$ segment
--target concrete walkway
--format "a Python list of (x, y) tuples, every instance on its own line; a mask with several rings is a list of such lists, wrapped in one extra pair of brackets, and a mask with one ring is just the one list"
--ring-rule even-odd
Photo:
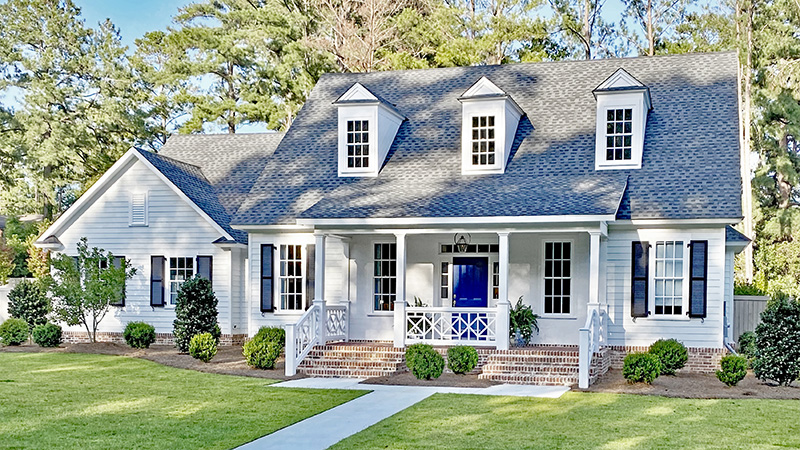
[(345, 438), (361, 431), (372, 425), (401, 411), (436, 393), (449, 393), (550, 398), (557, 398), (570, 389), (566, 387), (534, 386), (524, 385), (497, 385), (485, 388), (428, 387), (412, 386), (392, 386), (360, 384), (363, 380), (335, 378), (306, 378), (274, 384), (270, 387), (368, 390), (372, 392), (239, 447), (243, 450), (252, 450), (293, 448), (306, 450), (325, 449)]

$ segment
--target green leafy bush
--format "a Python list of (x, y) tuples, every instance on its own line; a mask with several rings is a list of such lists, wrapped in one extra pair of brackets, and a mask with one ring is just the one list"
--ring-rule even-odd
[(129, 346), (133, 348), (149, 348), (156, 340), (156, 334), (154, 326), (144, 322), (131, 322), (127, 324), (123, 334), (124, 339)]
[(5, 345), (19, 345), (26, 341), (28, 338), (30, 331), (29, 327), (25, 320), (17, 318), (11, 318), (0, 324), (0, 342)]
[(444, 367), (444, 359), (432, 346), (425, 344), (412, 344), (406, 351), (406, 364), (417, 379), (425, 379), (438, 378), (442, 374)]
[(50, 323), (45, 323), (47, 324), (37, 326), (33, 328), (32, 335), (33, 341), (38, 345), (42, 347), (57, 347), (61, 344), (62, 336), (62, 330), (60, 326)]
[(624, 360), (623, 371), (623, 375), (630, 383), (643, 382), (650, 384), (658, 377), (661, 372), (661, 362), (657, 356), (649, 353), (631, 353), (626, 356)]
[(205, 278), (196, 276), (182, 283), (177, 295), (175, 311), (174, 330), (175, 343), (180, 352), (187, 352), (192, 337), (198, 334), (207, 333), (211, 334), (214, 338), (218, 342), (221, 333), (217, 322), (218, 312), (218, 301), (212, 289), (212, 282)]
[(753, 331), (750, 331), (743, 333), (739, 336), (738, 345), (738, 349), (741, 354), (750, 359), (754, 358), (756, 353), (756, 335)]
[(688, 359), (688, 352), (686, 347), (681, 343), (674, 339), (660, 339), (650, 346), (649, 353), (659, 358), (661, 365), (661, 375), (674, 375), (677, 370), (684, 367)]
[(756, 357), (752, 364), (756, 377), (763, 381), (772, 380), (783, 385), (788, 385), (800, 376), (800, 303), (777, 295), (761, 314), (761, 322), (756, 328)]
[(753, 284), (743, 283), (736, 283), (734, 287), (734, 295), (753, 296), (765, 296), (768, 294), (758, 287)]
[(447, 352), (447, 363), (449, 368), (456, 374), (464, 374), (473, 370), (476, 366), (479, 360), (478, 352), (475, 348), (468, 346), (457, 346), (455, 347), (450, 347)]
[(40, 288), (38, 284), (25, 280), (23, 280), (12, 289), (8, 295), (8, 310), (11, 317), (22, 319), (32, 328), (47, 323), (47, 315), (50, 310), (50, 304), (48, 298)]
[(210, 333), (201, 333), (192, 337), (189, 344), (189, 353), (193, 358), (198, 359), (204, 362), (208, 362), (217, 354), (217, 339)]
[(730, 386), (734, 386), (746, 376), (747, 372), (748, 362), (745, 357), (734, 355), (727, 355), (721, 359), (721, 370), (716, 371), (717, 378), (726, 385)]
[(243, 349), (243, 354), (249, 366), (260, 369), (273, 369), (277, 360), (285, 346), (285, 329), (274, 327), (261, 327), (253, 338), (244, 344)]

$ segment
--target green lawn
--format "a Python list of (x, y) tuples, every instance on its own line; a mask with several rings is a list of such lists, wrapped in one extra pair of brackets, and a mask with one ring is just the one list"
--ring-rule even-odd
[(250, 441), (362, 395), (363, 391), (292, 389), (266, 387), (274, 381), (262, 379), (209, 374), (167, 367), (151, 362), (132, 358), (82, 354), (42, 353), (0, 353), (0, 448), (44, 449), (48, 448), (105, 449), (117, 448), (156, 449), (228, 449)]
[(334, 449), (371, 449), (375, 448), (408, 449), (439, 448), (482, 449), (561, 448), (565, 449), (596, 448), (604, 449), (645, 448), (765, 448), (800, 446), (800, 400), (693, 400), (646, 396), (580, 393), (568, 393), (558, 400), (446, 394), (435, 395), (337, 444)]

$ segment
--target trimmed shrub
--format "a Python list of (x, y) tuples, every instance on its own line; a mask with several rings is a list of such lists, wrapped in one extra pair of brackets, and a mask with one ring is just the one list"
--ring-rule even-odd
[(275, 363), (279, 357), (282, 351), (282, 347), (279, 342), (253, 338), (244, 344), (243, 349), (243, 354), (248, 365), (254, 368), (261, 369), (274, 369)]
[(661, 363), (661, 375), (674, 375), (677, 370), (684, 367), (688, 359), (688, 352), (686, 347), (681, 343), (674, 339), (660, 339), (650, 346), (649, 353), (657, 357)]
[(457, 346), (455, 347), (450, 347), (447, 352), (447, 363), (449, 368), (456, 374), (465, 374), (473, 370), (476, 366), (479, 360), (478, 352), (475, 348), (468, 346)]
[(414, 344), (407, 349), (405, 356), (407, 365), (416, 378), (428, 380), (432, 378), (438, 378), (442, 374), (445, 364), (444, 359), (432, 346), (425, 344)]
[(29, 327), (25, 320), (17, 318), (11, 318), (0, 324), (0, 342), (5, 345), (19, 345), (26, 341), (28, 338), (30, 331)]
[(721, 359), (721, 370), (716, 371), (716, 375), (719, 380), (728, 386), (734, 386), (745, 377), (747, 373), (748, 361), (745, 357), (734, 355), (727, 355)]
[(47, 297), (38, 284), (25, 280), (23, 280), (12, 289), (8, 295), (8, 310), (11, 317), (17, 318), (25, 320), (29, 327), (32, 328), (38, 325), (43, 325), (47, 323), (46, 317), (50, 310), (50, 304)]
[(756, 328), (756, 357), (752, 364), (756, 377), (763, 381), (772, 380), (783, 385), (788, 385), (800, 376), (800, 303), (783, 297), (778, 297), (768, 304), (767, 308), (761, 313), (761, 322)]
[(278, 327), (261, 327), (253, 338), (253, 340), (261, 340), (278, 344), (281, 350), (285, 348), (285, 329)]
[(57, 347), (61, 344), (62, 336), (62, 330), (60, 326), (50, 323), (36, 326), (33, 330), (32, 335), (33, 341), (41, 347)]
[(123, 334), (124, 339), (129, 346), (133, 348), (149, 348), (156, 340), (156, 335), (154, 326), (144, 322), (131, 322), (127, 324)]
[(643, 382), (650, 384), (658, 377), (661, 372), (661, 363), (658, 357), (649, 353), (631, 353), (626, 356), (624, 360), (623, 371), (623, 375), (630, 383)]
[(217, 339), (210, 333), (202, 333), (196, 335), (191, 338), (189, 346), (189, 353), (193, 358), (198, 359), (204, 362), (208, 362), (217, 354)]
[(750, 359), (754, 358), (756, 353), (756, 335), (753, 331), (749, 331), (741, 334), (738, 341), (738, 349), (741, 354), (746, 357)]
[(221, 333), (217, 322), (218, 312), (218, 301), (212, 289), (212, 282), (198, 275), (184, 282), (178, 291), (175, 310), (176, 318), (173, 323), (174, 329), (175, 344), (180, 352), (185, 353), (189, 350), (190, 341), (196, 334), (210, 333), (217, 343)]

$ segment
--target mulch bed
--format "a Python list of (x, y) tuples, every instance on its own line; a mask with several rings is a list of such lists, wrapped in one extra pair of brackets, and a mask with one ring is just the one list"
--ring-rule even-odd
[(621, 371), (612, 369), (594, 384), (584, 391), (593, 392), (628, 394), (653, 395), (680, 398), (709, 399), (800, 399), (800, 383), (796, 382), (789, 387), (765, 383), (759, 380), (750, 372), (737, 386), (728, 387), (719, 381), (714, 374), (679, 373), (674, 376), (660, 376), (650, 385), (642, 383), (630, 384), (623, 377)]
[(489, 380), (478, 379), (478, 376), (469, 374), (463, 375), (459, 375), (451, 373), (443, 373), (439, 378), (428, 380), (423, 380), (417, 379), (410, 371), (402, 371), (389, 376), (377, 377), (367, 379), (361, 384), (390, 385), (421, 386), (482, 388), (498, 384), (500, 383)]
[(204, 363), (191, 357), (187, 354), (179, 354), (174, 346), (168, 345), (153, 345), (147, 349), (134, 349), (122, 344), (110, 343), (82, 343), (78, 344), (64, 344), (56, 348), (43, 348), (36, 345), (28, 345), (0, 347), (0, 352), (43, 352), (88, 353), (134, 357), (152, 361), (167, 366), (210, 373), (282, 380), (302, 378), (305, 376), (299, 374), (293, 377), (286, 377), (284, 373), (285, 367), (283, 357), (278, 360), (274, 369), (270, 370), (253, 369), (247, 365), (242, 354), (242, 346), (218, 346), (218, 352), (210, 362)]

